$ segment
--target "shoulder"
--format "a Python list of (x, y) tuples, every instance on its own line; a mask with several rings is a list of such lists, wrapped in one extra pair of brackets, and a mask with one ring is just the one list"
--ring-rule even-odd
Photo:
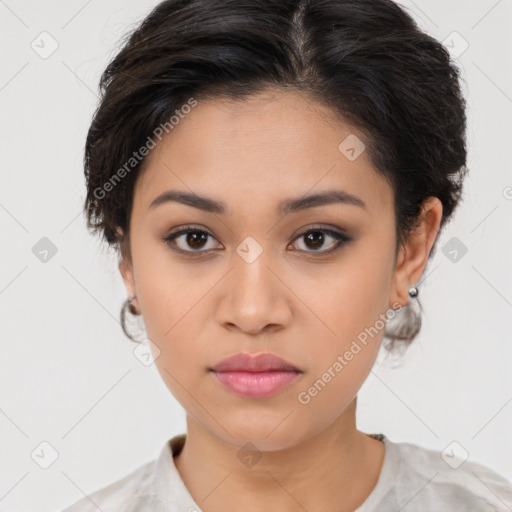
[(181, 479), (174, 463), (173, 456), (178, 454), (183, 447), (186, 435), (180, 434), (165, 442), (157, 458), (139, 467), (122, 478), (82, 498), (61, 512), (124, 512), (165, 512), (170, 510), (183, 511), (198, 509)]
[(122, 478), (82, 498), (70, 506), (61, 511), (64, 512), (98, 512), (98, 509), (104, 512), (137, 512), (147, 510), (153, 510), (159, 512), (164, 509), (159, 508), (154, 490), (154, 479), (155, 467), (157, 460), (146, 463)]
[(395, 478), (397, 484), (393, 489), (397, 502), (403, 506), (408, 502), (407, 511), (432, 510), (441, 507), (446, 511), (453, 510), (464, 510), (469, 512), (512, 511), (512, 483), (486, 466), (466, 458), (467, 451), (462, 458), (455, 454), (463, 447), (454, 443), (442, 452), (426, 448), (410, 443), (394, 443), (386, 440), (387, 448), (395, 452), (396, 470)]

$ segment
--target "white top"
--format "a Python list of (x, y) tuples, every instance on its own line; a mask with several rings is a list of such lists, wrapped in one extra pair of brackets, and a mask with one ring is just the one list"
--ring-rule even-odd
[[(384, 460), (377, 484), (364, 502), (355, 512), (431, 512), (435, 511), (452, 512), (512, 512), (512, 484), (495, 472), (478, 463), (467, 460), (457, 467), (461, 460), (448, 455), (448, 464), (437, 451), (429, 450), (413, 444), (392, 442), (382, 434), (369, 434), (385, 443), (386, 450)], [(199, 505), (193, 500), (174, 463), (173, 455), (180, 453), (187, 435), (181, 434), (167, 441), (157, 459), (145, 464), (121, 479), (83, 498), (61, 512), (124, 512), (201, 512)]]

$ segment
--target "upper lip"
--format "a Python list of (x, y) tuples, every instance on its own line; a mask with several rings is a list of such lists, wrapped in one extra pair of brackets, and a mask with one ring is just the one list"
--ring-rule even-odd
[(209, 369), (217, 372), (240, 371), (254, 372), (277, 371), (290, 371), (301, 372), (298, 368), (281, 358), (271, 353), (263, 353), (256, 355), (252, 355), (245, 353), (239, 353), (222, 360)]

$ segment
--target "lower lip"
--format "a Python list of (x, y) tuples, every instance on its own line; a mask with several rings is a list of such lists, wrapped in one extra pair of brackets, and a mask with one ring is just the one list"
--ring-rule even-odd
[(233, 392), (237, 394), (249, 397), (265, 397), (274, 394), (288, 385), (300, 374), (298, 372), (286, 371), (250, 372), (244, 371), (233, 371), (231, 372), (213, 372), (216, 378), (229, 389)]

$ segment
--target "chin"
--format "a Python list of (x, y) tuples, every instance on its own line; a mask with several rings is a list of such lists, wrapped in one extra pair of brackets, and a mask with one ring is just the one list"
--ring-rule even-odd
[(242, 449), (246, 444), (251, 443), (260, 451), (275, 451), (284, 450), (293, 447), (304, 438), (308, 437), (304, 424), (296, 418), (292, 419), (294, 412), (288, 416), (290, 409), (282, 412), (271, 414), (256, 413), (227, 415), (223, 416), (223, 426), (228, 430), (229, 434), (218, 425), (212, 425), (217, 436), (227, 443)]

